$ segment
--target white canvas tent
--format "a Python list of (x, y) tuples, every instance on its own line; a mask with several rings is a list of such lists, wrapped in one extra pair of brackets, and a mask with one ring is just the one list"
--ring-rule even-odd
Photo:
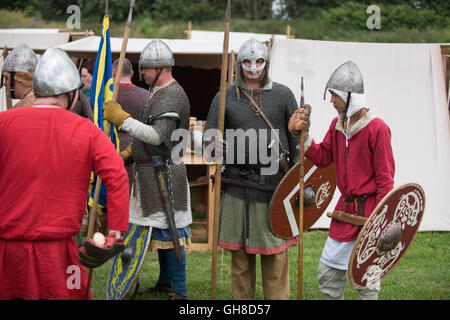
[[(349, 60), (354, 61), (362, 71), (369, 108), (386, 122), (391, 129), (393, 150), (396, 164), (395, 187), (405, 183), (412, 182), (420, 184), (425, 191), (426, 199), (425, 213), (419, 231), (450, 231), (450, 208), (448, 201), (450, 186), (450, 128), (440, 44), (404, 44), (362, 43), (275, 39), (272, 49), (271, 74), (272, 79), (289, 86), (299, 100), (300, 94), (300, 80), (304, 76), (305, 99), (312, 107), (310, 135), (318, 142), (322, 141), (331, 121), (337, 114), (329, 101), (330, 95), (323, 101), (324, 87), (332, 72), (341, 64)], [(329, 228), (330, 219), (324, 214), (312, 228)], [(340, 193), (336, 191), (334, 198), (326, 212), (332, 211)]]
[(35, 52), (42, 51), (50, 47), (51, 47), (68, 42), (70, 38), (70, 32), (59, 32), (59, 29), (37, 28), (19, 28), (17, 29), (0, 29), (0, 47), (2, 48), (6, 45), (8, 49), (13, 48), (22, 43), (28, 44)]

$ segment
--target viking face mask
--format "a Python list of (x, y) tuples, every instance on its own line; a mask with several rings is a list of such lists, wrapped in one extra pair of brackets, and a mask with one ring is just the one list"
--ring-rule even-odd
[[(259, 59), (259, 58), (257, 59), (251, 59), (253, 60), (246, 59), (242, 64), (242, 68), (247, 71), (250, 72), (255, 75), (258, 72), (263, 69), (266, 65), (266, 61), (265, 61), (259, 66), (257, 66), (257, 62)], [(250, 66), (247, 65), (250, 64)]]
[[(242, 64), (243, 69), (254, 74), (263, 69), (264, 69), (269, 58), (268, 50), (266, 46), (262, 43), (253, 38), (251, 38), (244, 43), (239, 50), (237, 58), (237, 62)], [(257, 66), (257, 61), (261, 59), (264, 61), (260, 66)]]

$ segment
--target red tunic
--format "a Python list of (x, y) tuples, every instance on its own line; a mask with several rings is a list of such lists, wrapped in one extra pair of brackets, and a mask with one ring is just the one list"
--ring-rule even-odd
[[(375, 207), (388, 192), (393, 189), (395, 166), (391, 144), (391, 135), (389, 127), (379, 118), (372, 117), (369, 110), (363, 118), (358, 129), (349, 137), (347, 150), (345, 136), (340, 125), (336, 128), (338, 118), (336, 117), (332, 122), (323, 141), (319, 145), (313, 141), (305, 153), (306, 157), (318, 167), (325, 167), (334, 162), (336, 172), (337, 186), (342, 194), (334, 210), (343, 211), (344, 207), (343, 198), (349, 199), (362, 195), (368, 195), (365, 204), (365, 217), (369, 217)], [(355, 240), (359, 232), (359, 227), (337, 221), (332, 219), (328, 236), (335, 240), (345, 242)], [(358, 214), (355, 209), (354, 203), (346, 203), (346, 212)]]
[(108, 215), (110, 229), (124, 231), (128, 230), (128, 210), (129, 206), (127, 177), (122, 160), (107, 136), (88, 120), (65, 110), (58, 108), (20, 108), (0, 113), (0, 293), (0, 299), (22, 298), (27, 299), (83, 299), (86, 293), (87, 279), (84, 267), (79, 263), (78, 248), (71, 238), (79, 232), (87, 201), (91, 168), (99, 175), (107, 187)]

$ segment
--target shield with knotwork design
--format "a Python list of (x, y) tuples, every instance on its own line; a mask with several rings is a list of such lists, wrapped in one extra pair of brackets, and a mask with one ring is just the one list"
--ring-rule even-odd
[(420, 185), (411, 183), (403, 185), (391, 191), (382, 199), (364, 225), (356, 241), (349, 263), (349, 277), (352, 283), (356, 288), (363, 289), (369, 288), (383, 278), (396, 264), (404, 254), (411, 243), (418, 229), (422, 219), (425, 207), (425, 195), (423, 190)]
[[(121, 300), (125, 298), (127, 294), (136, 282), (134, 293), (139, 289), (138, 275), (146, 254), (151, 238), (151, 227), (129, 223), (129, 230), (124, 236), (124, 243), (126, 247), (124, 251), (120, 254), (116, 255), (113, 261), (106, 291), (106, 296), (107, 300)], [(133, 298), (135, 294), (131, 295)]]
[[(298, 222), (299, 216), (299, 192), (300, 188), (299, 175), (299, 162), (286, 173), (286, 174), (280, 182), (272, 197), (269, 207), (269, 222), (272, 233), (276, 236), (283, 239), (290, 239), (299, 236)], [(336, 178), (335, 169), (333, 164), (325, 168), (319, 168), (312, 164), (309, 160), (305, 159), (304, 168), (304, 196), (303, 227), (304, 231), (310, 228), (320, 217), (328, 206), (333, 197), (336, 187)]]

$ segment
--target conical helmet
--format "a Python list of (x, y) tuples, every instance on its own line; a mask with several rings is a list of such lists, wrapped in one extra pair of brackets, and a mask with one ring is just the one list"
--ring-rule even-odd
[(324, 93), (324, 100), (325, 98), (327, 89), (335, 89), (347, 92), (357, 93), (364, 94), (364, 86), (362, 74), (354, 62), (348, 61), (343, 64), (337, 68), (331, 76), (326, 85)]
[(38, 58), (34, 52), (27, 44), (24, 43), (17, 46), (9, 53), (4, 62), (2, 68), (2, 72), (15, 72), (34, 73), (35, 69), (38, 62)]
[(174, 58), (172, 52), (168, 46), (162, 40), (156, 39), (149, 42), (142, 52), (140, 56), (139, 64), (139, 68), (158, 68), (171, 67), (175, 65)]
[[(266, 65), (269, 60), (269, 55), (268, 48), (261, 42), (252, 37), (243, 43), (240, 48), (238, 52), (237, 59), (237, 64), (242, 64), (243, 69), (254, 74), (258, 71), (263, 69)], [(263, 59), (264, 63), (258, 67), (256, 65), (256, 61), (259, 59)], [(248, 59), (251, 63), (251, 67), (247, 67), (247, 66), (241, 63)]]
[(56, 48), (49, 48), (44, 53), (37, 64), (33, 79), (33, 86), (35, 97), (42, 97), (55, 96), (81, 88), (82, 84), (78, 70), (70, 58), (63, 50)]

